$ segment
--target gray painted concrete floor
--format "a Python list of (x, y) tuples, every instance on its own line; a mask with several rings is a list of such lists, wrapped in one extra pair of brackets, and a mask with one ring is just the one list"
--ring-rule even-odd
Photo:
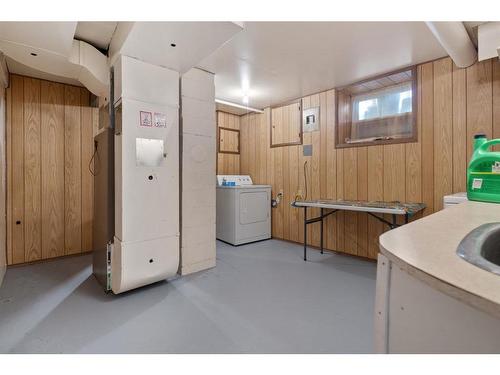
[(309, 262), (303, 262), (301, 246), (276, 240), (270, 240), (237, 247), (218, 242), (217, 268), (166, 282), (162, 282), (120, 295), (105, 294), (91, 273), (91, 256), (74, 257), (8, 269), (3, 285), (0, 289), (0, 353), (47, 353), (366, 353), (372, 351), (373, 312), (376, 270), (375, 263), (335, 254), (309, 251)]

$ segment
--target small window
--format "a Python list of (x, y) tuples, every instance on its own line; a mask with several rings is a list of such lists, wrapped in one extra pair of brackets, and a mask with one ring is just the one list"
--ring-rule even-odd
[(416, 141), (416, 72), (414, 68), (404, 70), (378, 77), (351, 85), (337, 90), (337, 147), (349, 147), (374, 144), (398, 143)]

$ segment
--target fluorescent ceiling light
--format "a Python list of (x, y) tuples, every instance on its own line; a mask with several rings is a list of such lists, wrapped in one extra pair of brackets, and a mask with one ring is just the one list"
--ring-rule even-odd
[(264, 111), (260, 109), (250, 107), (243, 105), (218, 99), (215, 99), (216, 104), (217, 103), (226, 105), (231, 106), (237, 108), (245, 109), (249, 111), (259, 113), (263, 113)]

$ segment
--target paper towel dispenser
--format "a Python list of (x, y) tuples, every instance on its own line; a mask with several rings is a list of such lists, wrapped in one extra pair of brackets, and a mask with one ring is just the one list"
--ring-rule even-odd
[(136, 138), (136, 165), (139, 167), (157, 167), (161, 166), (162, 161), (166, 155), (164, 151), (164, 143), (162, 139), (158, 139)]

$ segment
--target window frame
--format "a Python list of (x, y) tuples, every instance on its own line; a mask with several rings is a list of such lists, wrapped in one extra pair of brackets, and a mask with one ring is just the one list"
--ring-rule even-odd
[[(417, 122), (418, 112), (418, 91), (417, 66), (410, 66), (366, 79), (335, 89), (335, 118), (336, 122), (335, 131), (335, 148), (339, 149), (344, 148), (372, 146), (376, 145), (395, 144), (418, 142), (418, 126)], [(364, 141), (365, 140), (354, 141), (350, 143), (345, 142), (345, 138), (341, 140), (341, 134), (351, 134), (352, 128), (352, 95), (349, 105), (349, 121), (342, 124), (339, 114), (339, 93), (348, 88), (362, 84), (368, 83), (392, 76), (406, 71), (411, 71), (412, 77), (411, 81), (412, 95), (412, 111), (392, 116), (386, 116), (372, 119), (357, 121), (361, 123), (378, 122), (389, 119), (412, 115), (411, 123), (412, 131), (410, 136), (376, 140), (371, 139)], [(362, 94), (368, 94), (374, 92), (382, 88), (376, 88)], [(394, 83), (396, 85), (401, 83)]]

